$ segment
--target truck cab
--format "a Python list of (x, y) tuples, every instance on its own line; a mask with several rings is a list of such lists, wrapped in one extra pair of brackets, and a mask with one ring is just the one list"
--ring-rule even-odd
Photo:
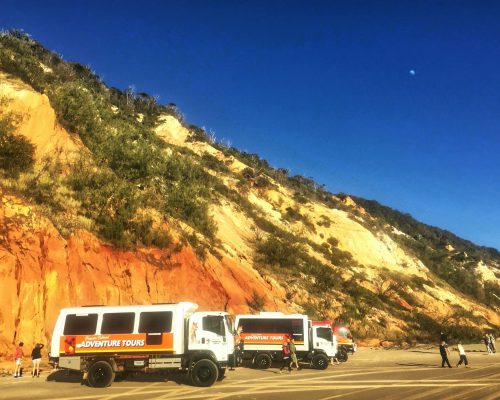
[(337, 353), (337, 342), (336, 338), (333, 334), (330, 326), (326, 325), (312, 325), (312, 336), (313, 350), (316, 352), (324, 352), (330, 359), (335, 357)]
[[(201, 352), (205, 351), (209, 353), (219, 362), (226, 364), (229, 362), (229, 357), (234, 353), (234, 341), (232, 324), (229, 315), (224, 312), (195, 312), (188, 320), (188, 352)], [(219, 369), (219, 374), (224, 372)]]

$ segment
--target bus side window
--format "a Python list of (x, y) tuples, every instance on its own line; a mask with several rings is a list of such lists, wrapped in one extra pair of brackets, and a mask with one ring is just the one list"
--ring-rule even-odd
[(123, 313), (103, 313), (103, 319), (101, 329), (101, 334), (123, 334), (132, 333), (133, 331), (135, 316), (135, 312), (127, 312)]
[(98, 314), (68, 314), (65, 320), (65, 324), (63, 332), (64, 335), (92, 335), (96, 333)]
[(172, 327), (172, 323), (173, 313), (170, 311), (157, 311), (153, 312), (140, 312), (139, 329), (139, 333), (161, 333), (170, 332)]
[(299, 341), (303, 341), (304, 339), (304, 331), (303, 320), (299, 319), (295, 320), (295, 319), (291, 321), (292, 329), (292, 333), (295, 340)]

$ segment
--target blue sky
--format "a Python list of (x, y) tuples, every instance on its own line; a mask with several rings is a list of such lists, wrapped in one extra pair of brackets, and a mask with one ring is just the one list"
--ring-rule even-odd
[(0, 25), (1, 29), (22, 28), (47, 47), (69, 60), (87, 64), (110, 85), (123, 89), (130, 85), (141, 91), (159, 96), (162, 103), (175, 102), (190, 122), (214, 131), (217, 138), (243, 150), (257, 153), (274, 166), (288, 168), (292, 173), (312, 177), (333, 192), (344, 192), (375, 200), (412, 215), (420, 221), (449, 230), (476, 243), (500, 249), (500, 16), (500, 1), (295, 1), (22, 1), (0, 0)]

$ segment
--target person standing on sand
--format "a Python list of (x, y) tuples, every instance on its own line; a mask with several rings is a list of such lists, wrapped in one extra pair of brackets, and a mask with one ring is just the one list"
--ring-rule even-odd
[(338, 343), (337, 344), (337, 339), (335, 334), (332, 335), (332, 336), (334, 348), (338, 350), (337, 351), (335, 355), (331, 358), (331, 364), (333, 367), (334, 363), (335, 362), (338, 366), (340, 363), (337, 357), (337, 354), (339, 354)]
[(446, 367), (445, 366), (445, 362), (447, 364), (449, 368), (452, 368), (449, 362), (448, 357), (449, 353), (448, 346), (445, 341), (441, 341), (439, 348), (442, 360), (442, 368)]
[(41, 354), (41, 350), (44, 346), (43, 344), (37, 343), (33, 349), (31, 355), (32, 360), (33, 364), (32, 377), (39, 377), (40, 375), (40, 368)]
[(288, 369), (288, 372), (291, 373), (291, 369), (290, 362), (291, 362), (290, 355), (290, 350), (288, 345), (288, 341), (289, 340), (285, 339), (282, 346), (282, 365), (279, 371), (281, 375), (282, 371), (285, 367), (285, 365)]
[(20, 342), (18, 346), (16, 348), (14, 354), (15, 367), (14, 378), (17, 378), (22, 376), (22, 365), (23, 353), (22, 348), (24, 344), (23, 342)]
[(484, 343), (488, 354), (492, 354), (492, 350), (490, 344), (490, 339), (488, 334), (485, 334), (483, 338), (483, 341)]
[(465, 363), (465, 367), (468, 368), (468, 362), (464, 347), (462, 346), (461, 342), (459, 342), (457, 348), (459, 353), (460, 359), (456, 367), (458, 368), (462, 363), (463, 362)]
[(297, 357), (296, 352), (296, 348), (295, 343), (293, 338), (292, 337), (289, 341), (289, 345), (291, 360), (291, 365), (295, 364), (297, 371), (300, 370), (300, 366), (299, 366)]
[(490, 333), (488, 336), (489, 340), (489, 346), (492, 352), (492, 353), (496, 353), (495, 338), (493, 335), (493, 334)]
[(241, 336), (242, 330), (243, 332), (243, 327), (239, 326), (235, 332), (234, 336), (234, 365), (231, 365), (230, 370), (234, 370), (237, 366), (239, 366), (242, 361), (243, 347), (243, 340)]

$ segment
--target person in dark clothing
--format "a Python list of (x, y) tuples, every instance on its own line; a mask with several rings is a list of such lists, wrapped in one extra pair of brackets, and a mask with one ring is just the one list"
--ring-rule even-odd
[(37, 343), (33, 349), (31, 355), (32, 360), (33, 364), (32, 377), (39, 377), (40, 375), (40, 368), (41, 354), (41, 350), (44, 346), (43, 344)]
[(440, 335), (440, 342), (444, 342), (443, 341), (447, 344), (447, 335), (443, 332), (441, 330)]
[(448, 346), (445, 341), (441, 341), (439, 348), (442, 360), (442, 368), (446, 367), (445, 366), (445, 362), (447, 364), (449, 368), (452, 368), (449, 362), (448, 357), (449, 353)]
[(280, 375), (285, 367), (289, 368), (288, 369), (289, 373), (291, 373), (291, 365), (290, 351), (288, 343), (289, 342), (285, 339), (282, 346), (282, 365), (279, 371)]

